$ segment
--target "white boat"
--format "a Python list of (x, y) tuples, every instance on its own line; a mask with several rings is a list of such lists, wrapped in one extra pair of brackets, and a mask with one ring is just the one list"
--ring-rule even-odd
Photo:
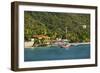
[(67, 45), (60, 45), (61, 48), (68, 48), (72, 45), (69, 44)]

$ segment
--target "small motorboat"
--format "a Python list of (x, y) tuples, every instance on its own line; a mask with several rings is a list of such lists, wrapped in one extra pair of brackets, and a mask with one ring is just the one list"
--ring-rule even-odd
[(66, 45), (58, 45), (62, 48), (68, 48), (72, 45), (68, 44)]

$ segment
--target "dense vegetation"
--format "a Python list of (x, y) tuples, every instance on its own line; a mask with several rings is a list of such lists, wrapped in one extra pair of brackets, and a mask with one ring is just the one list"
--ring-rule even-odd
[(37, 35), (41, 34), (46, 35), (50, 37), (52, 39), (60, 38), (65, 39), (67, 38), (70, 42), (89, 42), (90, 40), (90, 15), (88, 14), (84, 14), (68, 13), (62, 13), (46, 12), (39, 12), (25, 11), (24, 14), (24, 19), (25, 17), (24, 21), (25, 25), (24, 24), (25, 29), (24, 32), (25, 38), (24, 36), (25, 41), (30, 40), (31, 36), (36, 34)]

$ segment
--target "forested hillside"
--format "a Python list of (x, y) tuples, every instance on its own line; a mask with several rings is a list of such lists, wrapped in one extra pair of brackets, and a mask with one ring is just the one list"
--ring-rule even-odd
[(25, 38), (24, 36), (25, 40), (25, 41), (30, 40), (31, 36), (36, 34), (37, 35), (42, 35), (40, 34), (46, 35), (50, 37), (52, 39), (60, 38), (65, 39), (67, 38), (70, 42), (89, 42), (90, 40), (90, 15), (88, 14), (83, 14), (67, 13), (62, 13), (46, 12), (39, 12), (25, 11), (24, 14), (24, 24), (25, 22), (24, 27), (25, 27), (24, 30), (25, 28), (24, 32)]

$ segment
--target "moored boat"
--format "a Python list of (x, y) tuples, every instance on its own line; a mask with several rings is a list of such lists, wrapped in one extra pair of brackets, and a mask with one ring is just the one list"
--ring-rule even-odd
[(68, 44), (66, 45), (60, 45), (61, 48), (68, 48), (72, 45)]

